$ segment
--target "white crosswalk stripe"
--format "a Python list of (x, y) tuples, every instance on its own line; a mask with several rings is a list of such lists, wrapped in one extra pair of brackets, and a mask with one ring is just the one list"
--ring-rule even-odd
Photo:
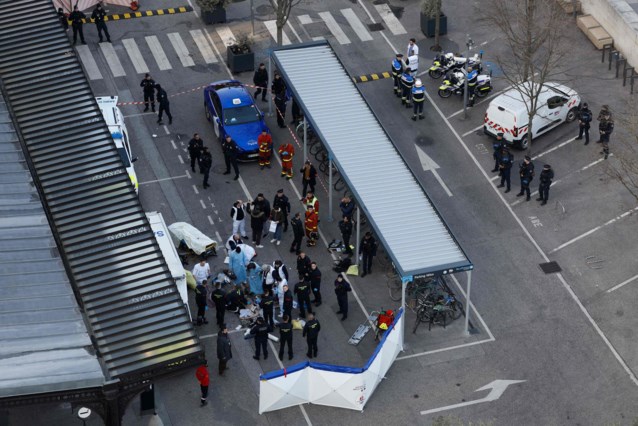
[(126, 75), (126, 74), (112, 44), (110, 43), (100, 43), (99, 46), (114, 77), (121, 77)]
[(166, 70), (173, 69), (167, 57), (162, 48), (158, 38), (155, 36), (146, 36), (145, 39), (147, 43), (160, 70)]
[(228, 26), (216, 26), (215, 28), (225, 47), (229, 46), (235, 43), (235, 38), (231, 30)]
[(147, 73), (150, 71), (134, 39), (122, 39), (122, 42), (128, 55), (132, 62), (135, 69), (138, 74)]
[(343, 31), (330, 12), (320, 12), (319, 15), (321, 17), (332, 34), (340, 44), (349, 44), (351, 43), (349, 39)]
[[(272, 38), (276, 41), (277, 39), (277, 32), (276, 21), (274, 20), (267, 20), (269, 21), (264, 21), (264, 24), (269, 32)], [(291, 41), (285, 32), (282, 31), (282, 43), (283, 45), (287, 45), (291, 44)]]
[(195, 64), (189, 53), (187, 48), (179, 33), (168, 33), (167, 35), (171, 43), (181, 62), (184, 67), (194, 66)]
[(407, 34), (407, 32), (403, 26), (393, 13), (388, 4), (384, 3), (375, 5), (376, 10), (380, 15), (389, 30), (395, 35)]
[(216, 63), (218, 62), (217, 58), (209, 45), (203, 32), (199, 30), (191, 30), (190, 33), (198, 48), (204, 60), (208, 64)]
[(305, 25), (313, 23), (313, 21), (311, 17), (307, 14), (302, 15), (296, 16), (299, 21), (301, 25)]
[(373, 38), (363, 23), (358, 18), (353, 10), (349, 8), (345, 9), (341, 9), (341, 12), (357, 35), (361, 41), (368, 41), (373, 40)]
[(82, 62), (90, 80), (98, 80), (104, 78), (100, 72), (96, 62), (91, 53), (87, 45), (82, 45), (75, 48)]

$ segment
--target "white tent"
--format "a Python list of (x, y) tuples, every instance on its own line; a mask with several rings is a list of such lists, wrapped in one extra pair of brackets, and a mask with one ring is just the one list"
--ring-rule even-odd
[[(77, 5), (79, 10), (84, 11), (91, 8), (101, 1), (98, 0), (52, 0), (56, 10), (61, 7), (65, 13), (70, 13), (75, 5)], [(100, 2), (104, 5), (109, 4), (124, 6), (130, 6), (131, 0), (108, 0)]]

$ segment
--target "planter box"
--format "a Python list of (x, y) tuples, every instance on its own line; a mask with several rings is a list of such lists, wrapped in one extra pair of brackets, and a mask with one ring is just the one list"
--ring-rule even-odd
[(226, 23), (226, 10), (223, 8), (218, 8), (211, 11), (205, 11), (201, 10), (202, 19), (206, 25), (210, 25), (216, 23)]
[[(436, 18), (430, 18), (421, 13), (420, 16), (420, 22), (421, 30), (425, 36), (430, 37), (435, 37)], [(445, 35), (447, 32), (447, 16), (441, 12), (440, 19), (440, 28), (439, 35)]]
[(234, 54), (229, 45), (227, 48), (227, 62), (228, 66), (233, 73), (238, 73), (246, 71), (253, 71), (255, 62), (254, 52), (239, 54)]

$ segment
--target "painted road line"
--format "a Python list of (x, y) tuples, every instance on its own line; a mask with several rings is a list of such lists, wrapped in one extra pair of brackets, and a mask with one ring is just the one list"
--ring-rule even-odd
[(305, 15), (299, 15), (297, 18), (299, 21), (301, 25), (305, 25), (312, 24), (313, 22), (312, 18), (307, 14), (303, 14)]
[(137, 44), (134, 39), (130, 38), (131, 39), (122, 39), (122, 43), (136, 71), (136, 73), (140, 74), (149, 72), (149, 69), (145, 61), (142, 56)]
[(199, 200), (201, 205), (203, 209), (206, 209), (206, 205), (203, 200), (199, 199), (201, 200)]
[(173, 139), (171, 139), (170, 142), (173, 148), (173, 149), (177, 150), (177, 147)]
[(637, 279), (638, 279), (638, 275), (634, 275), (634, 276), (623, 282), (607, 290), (606, 293), (610, 293), (632, 282)]
[(471, 134), (472, 133), (476, 132), (478, 130), (483, 128), (483, 125), (481, 125), (463, 134), (462, 137), (465, 137)]
[(547, 254), (552, 254), (592, 234), (603, 228), (608, 226), (638, 211), (638, 207), (634, 207), (636, 208), (631, 209), (600, 225), (572, 239), (552, 250)]
[(184, 42), (179, 33), (168, 33), (167, 35), (173, 47), (181, 62), (183, 67), (190, 67), (195, 65), (195, 64)]
[(214, 221), (210, 215), (207, 215), (207, 218), (210, 224), (213, 225), (215, 224)]
[(192, 185), (193, 191), (194, 189), (195, 194), (199, 194), (199, 190), (197, 189), (197, 185)]
[(391, 31), (393, 35), (398, 35), (407, 34), (407, 32), (401, 23), (396, 17), (390, 8), (388, 4), (384, 3), (382, 4), (374, 5), (377, 11), (385, 23), (386, 27)]
[(322, 19), (332, 34), (341, 45), (347, 44), (351, 43), (349, 39), (343, 31), (330, 12), (320, 12), (319, 15)]
[(361, 41), (369, 41), (373, 40), (373, 38), (363, 23), (359, 19), (355, 13), (350, 7), (346, 9), (341, 9), (341, 13), (346, 19), (351, 27), (355, 32)]
[(167, 57), (162, 48), (157, 36), (146, 36), (145, 39), (160, 70), (166, 70), (173, 69)]
[(141, 182), (137, 185), (144, 185), (152, 183), (157, 183), (162, 181), (173, 180), (187, 177), (187, 175), (180, 175), (182, 176), (177, 176), (173, 177), (158, 179), (149, 181)]
[(216, 26), (215, 28), (218, 35), (221, 39), (223, 43), (226, 47), (234, 44), (236, 40), (231, 30), (228, 26), (224, 25), (220, 26)]
[(181, 164), (185, 164), (185, 163), (181, 155), (178, 155), (178, 159)]
[(98, 66), (89, 49), (88, 45), (82, 45), (75, 48), (82, 62), (90, 80), (96, 80), (103, 79), (103, 77), (99, 70)]
[[(264, 21), (264, 25), (265, 25), (273, 40), (277, 41), (277, 33), (276, 20), (267, 20), (269, 21)], [(286, 33), (282, 30), (282, 44), (284, 45), (288, 45), (292, 43)]]
[(190, 33), (202, 56), (204, 60), (207, 64), (217, 63), (218, 62), (217, 58), (214, 53), (210, 47), (202, 30), (199, 29), (195, 30), (191, 30)]
[(313, 42), (314, 41), (319, 41), (324, 40), (326, 39), (322, 36), (314, 36), (316, 37), (312, 37)]
[[(214, 50), (218, 58), (221, 58), (222, 56), (220, 52), (214, 42), (208, 31), (204, 30), (204, 34), (205, 34), (210, 44)], [(233, 76), (232, 73), (228, 67), (228, 66), (225, 61), (222, 60), (221, 63), (224, 67), (224, 68), (232, 80)]]
[(574, 137), (546, 151), (540, 153), (535, 156), (532, 157), (532, 160), (536, 160), (536, 159), (541, 157), (562, 147), (576, 140), (576, 137)]

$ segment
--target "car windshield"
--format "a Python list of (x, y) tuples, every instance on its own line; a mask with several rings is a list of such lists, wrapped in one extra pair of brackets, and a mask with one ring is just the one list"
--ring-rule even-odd
[(131, 165), (128, 154), (127, 154), (126, 150), (122, 147), (123, 148), (118, 148), (118, 152), (123, 162), (125, 167), (127, 168), (131, 167)]
[(260, 120), (261, 116), (255, 105), (249, 105), (251, 106), (246, 106), (224, 109), (224, 125), (232, 125), (243, 124), (253, 122)]

